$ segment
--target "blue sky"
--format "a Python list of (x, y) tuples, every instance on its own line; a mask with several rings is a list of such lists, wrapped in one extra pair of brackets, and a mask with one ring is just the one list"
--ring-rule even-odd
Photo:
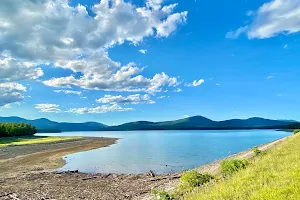
[[(108, 124), (118, 124), (130, 121), (143, 120), (155, 121), (170, 120), (196, 115), (202, 115), (215, 120), (222, 120), (232, 118), (245, 118), (257, 116), (275, 119), (289, 119), (300, 120), (299, 110), (300, 96), (299, 92), (300, 62), (299, 58), (300, 4), (298, 0), (248, 1), (220, 2), (193, 0), (180, 1), (168, 0), (97, 1), (79, 0), (46, 0), (34, 2), (27, 0), (5, 0), (0, 3), (0, 70), (0, 116), (18, 116), (32, 119), (44, 117), (57, 121), (81, 122), (86, 121), (96, 121)], [(33, 9), (40, 10), (34, 13), (28, 12)]]

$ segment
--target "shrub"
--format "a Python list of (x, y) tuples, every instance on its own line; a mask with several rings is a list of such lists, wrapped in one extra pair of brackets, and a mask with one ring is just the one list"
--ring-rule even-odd
[(258, 148), (259, 147), (255, 146), (253, 148), (253, 152), (255, 156), (257, 156), (262, 153), (261, 152)]
[(193, 170), (189, 171), (187, 171), (182, 175), (180, 179), (180, 183), (176, 188), (172, 195), (175, 199), (181, 199), (182, 196), (187, 193), (193, 190), (195, 187), (200, 186), (211, 181), (214, 177), (208, 174), (202, 174)]
[(154, 189), (153, 188), (152, 193), (154, 196), (153, 200), (172, 200), (171, 196), (165, 191), (159, 191)]
[(208, 174), (202, 174), (193, 170), (190, 171), (186, 172), (181, 176), (180, 180), (182, 185), (189, 187), (196, 187), (204, 184), (208, 182), (214, 177)]
[(298, 129), (297, 129), (292, 132), (295, 134), (296, 134), (300, 132), (300, 130)]
[(229, 160), (225, 160), (221, 162), (221, 172), (225, 175), (227, 176), (232, 174), (240, 170), (240, 169), (244, 169), (248, 165), (248, 161), (247, 160), (233, 159), (227, 159)]

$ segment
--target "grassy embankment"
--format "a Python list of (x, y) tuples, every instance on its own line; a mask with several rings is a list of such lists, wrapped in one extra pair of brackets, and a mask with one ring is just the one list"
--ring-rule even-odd
[(190, 193), (184, 196), (183, 199), (188, 200), (244, 200), (248, 199), (255, 200), (262, 200), (266, 199), (279, 200), (293, 200), (300, 199), (300, 133), (296, 133), (294, 136), (290, 137), (285, 141), (264, 154), (251, 159), (246, 169), (242, 169), (228, 177), (219, 181), (209, 183), (204, 186), (195, 189)]
[(83, 137), (64, 137), (46, 136), (20, 136), (16, 137), (8, 137), (0, 138), (0, 147), (3, 147), (13, 145), (25, 145), (42, 143), (46, 143), (57, 142), (66, 140), (70, 140), (82, 138)]

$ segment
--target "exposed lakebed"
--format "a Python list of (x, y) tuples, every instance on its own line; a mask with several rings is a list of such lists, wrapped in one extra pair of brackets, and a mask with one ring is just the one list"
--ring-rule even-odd
[(65, 136), (79, 136), (120, 138), (117, 143), (106, 148), (102, 148), (68, 155), (64, 157), (67, 165), (57, 170), (61, 171), (74, 170), (78, 170), (82, 172), (95, 173), (144, 173), (150, 170), (160, 173), (176, 172), (185, 169), (191, 169), (248, 149), (254, 146), (270, 142), (277, 139), (282, 138), (290, 134), (286, 132), (271, 130), (242, 130), (210, 131), (193, 131), (139, 131), (117, 132), (68, 132), (48, 134), (37, 134), (40, 135)]

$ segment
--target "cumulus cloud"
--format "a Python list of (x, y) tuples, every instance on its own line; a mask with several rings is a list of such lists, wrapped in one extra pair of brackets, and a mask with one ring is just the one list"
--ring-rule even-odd
[(299, 32), (300, 30), (300, 25), (299, 21), (300, 17), (300, 0), (272, 0), (272, 1), (265, 3), (255, 12), (251, 12), (254, 17), (253, 21), (249, 24), (236, 30), (237, 31), (227, 33), (226, 37), (227, 36), (234, 38), (238, 37), (241, 33), (246, 33), (249, 39), (257, 38), (261, 39), (273, 37), (279, 34), (285, 34), (287, 35)]
[(160, 96), (156, 98), (161, 99), (166, 98), (166, 96), (165, 96)]
[(146, 54), (147, 52), (148, 51), (144, 49), (140, 49), (139, 52), (143, 54)]
[(182, 117), (186, 118), (189, 118), (189, 115), (185, 115)]
[(54, 90), (54, 92), (58, 93), (71, 94), (78, 95), (79, 96), (83, 93), (80, 91), (66, 90)]
[[(69, 61), (63, 66), (67, 66), (75, 72), (79, 72), (79, 70), (85, 74), (81, 77), (77, 78), (74, 76), (70, 76), (50, 79), (43, 82), (46, 85), (54, 87), (65, 88), (70, 88), (74, 86), (80, 87), (85, 89), (94, 90), (117, 91), (139, 92), (140, 91), (148, 92), (150, 93), (161, 92), (164, 87), (174, 87), (179, 84), (178, 80), (174, 77), (170, 77), (166, 74), (164, 72), (159, 74), (154, 75), (152, 78), (147, 78), (139, 74), (145, 69), (139, 67), (133, 63), (129, 63), (128, 65), (120, 67), (119, 63), (112, 62), (108, 57), (105, 57), (107, 63), (111, 63), (104, 65), (91, 64), (94, 62), (86, 62), (85, 60), (77, 61)], [(76, 63), (85, 63), (83, 64), (73, 64)]]
[(106, 104), (153, 104), (156, 102), (152, 100), (148, 94), (143, 95), (137, 94), (134, 95), (124, 96), (120, 95), (116, 96), (109, 95), (105, 95), (105, 96), (96, 100), (96, 102)]
[(202, 79), (197, 80), (199, 81), (195, 80), (191, 83), (186, 83), (185, 86), (188, 87), (195, 87), (199, 86), (204, 83), (204, 80)]
[[(87, 89), (118, 91), (140, 91), (155, 92), (159, 91), (164, 87), (169, 87), (177, 84), (176, 79), (163, 73), (157, 73), (152, 79), (139, 75), (144, 69), (133, 63), (123, 65), (109, 58), (107, 51), (116, 45), (120, 45), (127, 41), (137, 45), (146, 37), (167, 37), (176, 30), (180, 24), (185, 24), (187, 17), (187, 11), (175, 12), (174, 9), (178, 4), (162, 5), (162, 1), (147, 0), (145, 6), (137, 6), (131, 3), (120, 0), (114, 1), (102, 0), (91, 7), (94, 16), (89, 15), (85, 6), (79, 4), (73, 7), (68, 4), (68, 0), (41, 0), (37, 1), (27, 0), (1, 0), (0, 5), (0, 55), (11, 59), (6, 73), (0, 74), (0, 80), (11, 81), (26, 79), (36, 79), (42, 75), (42, 69), (35, 67), (33, 63), (43, 64), (48, 63), (53, 63), (58, 67), (72, 70), (75, 74), (65, 77), (58, 77), (42, 82), (49, 86), (66, 88), (75, 86)], [(76, 76), (77, 72), (83, 76)], [(5, 68), (0, 65), (0, 69)]]
[(24, 98), (23, 94), (21, 93), (26, 92), (26, 87), (23, 86), (23, 85), (16, 83), (0, 83), (0, 107), (4, 106), (8, 106), (9, 104), (14, 103), (21, 102)]
[(121, 112), (135, 110), (132, 108), (124, 108), (119, 105), (115, 104), (111, 104), (113, 105), (104, 105), (92, 108), (85, 107), (81, 108), (73, 108), (68, 111), (67, 112), (79, 114), (88, 114), (86, 113), (95, 114), (100, 113), (117, 112)]
[(36, 79), (44, 74), (41, 68), (37, 67), (35, 63), (29, 62), (23, 62), (17, 61), (17, 60), (10, 57), (5, 57), (1, 58), (0, 56), (0, 82), (9, 82), (25, 80), (30, 79)]
[(53, 112), (58, 113), (62, 111), (60, 110), (59, 105), (55, 104), (36, 104), (35, 107), (37, 109), (41, 111), (39, 112), (48, 112), (46, 113)]

